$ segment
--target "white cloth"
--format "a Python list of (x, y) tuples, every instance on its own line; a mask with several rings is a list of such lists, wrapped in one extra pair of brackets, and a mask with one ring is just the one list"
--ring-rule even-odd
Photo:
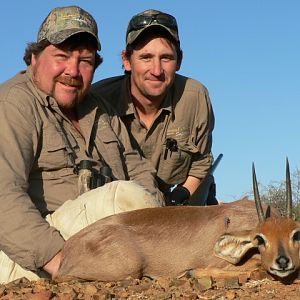
[[(142, 187), (132, 181), (114, 181), (103, 186), (85, 193), (74, 200), (68, 200), (52, 214), (45, 217), (48, 223), (59, 230), (61, 234), (66, 240), (73, 235), (85, 227), (104, 217), (121, 212), (144, 208), (161, 206), (161, 204), (152, 194)], [(24, 269), (16, 263), (11, 260), (3, 251), (0, 251), (0, 283), (7, 283), (20, 278), (25, 277), (30, 280), (36, 280), (46, 275), (42, 273), (38, 274)]]

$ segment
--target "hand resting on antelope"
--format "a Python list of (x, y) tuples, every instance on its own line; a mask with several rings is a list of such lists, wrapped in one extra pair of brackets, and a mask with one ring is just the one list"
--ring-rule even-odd
[[(187, 273), (200, 275), (206, 273), (239, 274), (245, 272), (249, 272), (262, 267), (273, 275), (283, 278), (297, 272), (299, 268), (299, 251), (300, 227), (298, 223), (292, 220), (291, 215), (292, 209), (291, 186), (288, 163), (287, 161), (287, 217), (281, 217), (278, 213), (264, 214), (258, 191), (255, 170), (253, 165), (253, 185), (255, 202), (244, 199), (229, 203), (212, 206), (174, 206), (142, 209), (113, 215), (100, 220), (82, 230), (66, 241), (65, 246), (62, 251), (62, 259), (60, 267), (54, 279), (63, 280), (78, 278), (89, 280), (112, 281), (124, 280), (129, 277), (138, 278), (145, 276), (155, 278), (163, 276), (170, 277), (178, 277)], [(258, 225), (255, 226), (257, 215), (259, 220)]]

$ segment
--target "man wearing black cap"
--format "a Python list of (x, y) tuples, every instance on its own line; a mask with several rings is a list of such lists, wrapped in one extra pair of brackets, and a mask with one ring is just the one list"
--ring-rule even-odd
[(200, 83), (201, 82), (175, 73), (180, 69), (182, 58), (177, 22), (173, 16), (157, 10), (150, 9), (133, 16), (129, 22), (126, 34), (126, 48), (122, 53), (122, 58), (125, 75), (102, 80), (92, 85), (92, 92), (96, 97), (100, 95), (116, 108), (119, 115), (130, 133), (132, 142), (144, 157), (150, 159), (157, 172), (159, 184), (166, 197), (166, 205), (181, 205), (186, 202), (199, 186), (205, 177), (205, 184), (198, 196), (203, 204), (216, 204), (214, 178), (208, 174), (214, 159), (211, 152), (212, 140), (212, 133), (214, 126), (214, 116), (207, 88)]
[[(54, 8), (41, 25), (36, 42), (28, 44), (24, 58), (28, 68), (0, 86), (0, 163), (1, 167), (0, 178), (0, 283), (6, 283), (18, 278), (37, 279), (41, 276), (54, 275), (60, 263), (60, 252), (66, 239), (84, 227), (103, 217), (122, 211), (161, 205), (158, 200), (160, 193), (155, 184), (155, 169), (123, 140), (129, 140), (127, 130), (116, 117), (110, 117), (102, 110), (107, 108), (105, 104), (98, 106), (94, 100), (87, 96), (95, 70), (103, 61), (97, 51), (101, 50), (96, 21), (90, 14), (77, 6)], [(94, 189), (91, 183), (106, 182), (113, 181)], [(119, 134), (119, 139), (112, 129), (112, 123)], [(102, 174), (103, 169), (111, 171)], [(138, 184), (127, 179), (136, 181), (144, 186)]]

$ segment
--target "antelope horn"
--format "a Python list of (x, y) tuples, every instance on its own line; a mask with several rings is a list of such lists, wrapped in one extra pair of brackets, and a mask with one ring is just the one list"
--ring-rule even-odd
[(292, 190), (291, 186), (290, 171), (288, 158), (286, 158), (286, 214), (288, 218), (292, 218)]
[(252, 165), (252, 170), (253, 186), (253, 190), (255, 203), (258, 216), (259, 222), (263, 222), (265, 219), (265, 217), (262, 206), (259, 194), (258, 187), (255, 170), (254, 163)]

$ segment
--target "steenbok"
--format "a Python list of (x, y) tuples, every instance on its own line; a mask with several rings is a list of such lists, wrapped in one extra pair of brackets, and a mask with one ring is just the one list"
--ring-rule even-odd
[[(113, 215), (97, 221), (79, 232), (67, 240), (62, 252), (62, 260), (58, 272), (54, 278), (58, 280), (66, 280), (74, 278), (79, 278), (89, 280), (112, 281), (124, 280), (129, 277), (138, 278), (145, 276), (155, 278), (163, 276), (170, 277), (179, 277), (187, 273), (191, 275), (211, 274), (216, 276), (220, 274), (237, 275), (245, 272), (249, 274), (256, 269), (262, 267), (270, 273), (281, 278), (297, 273), (299, 266), (299, 251), (300, 229), (299, 224), (291, 219), (292, 202), (289, 169), (287, 161), (287, 217), (282, 217), (277, 213), (270, 215), (269, 210), (264, 214), (258, 191), (254, 166), (253, 175), (254, 201), (244, 199), (229, 203), (212, 206), (172, 206), (156, 208), (147, 208)], [(259, 221), (256, 227), (257, 214)]]

